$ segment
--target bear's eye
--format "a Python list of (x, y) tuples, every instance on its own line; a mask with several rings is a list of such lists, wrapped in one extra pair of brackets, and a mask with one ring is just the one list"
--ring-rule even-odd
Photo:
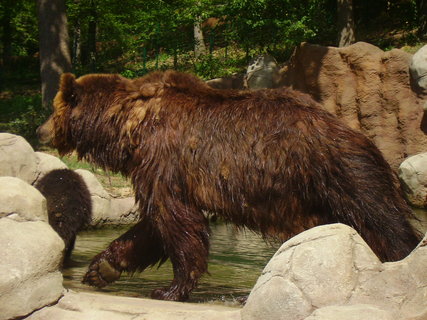
[(72, 108), (76, 107), (78, 103), (77, 104), (77, 100), (78, 98), (76, 93), (72, 93), (70, 96), (70, 103), (72, 107)]

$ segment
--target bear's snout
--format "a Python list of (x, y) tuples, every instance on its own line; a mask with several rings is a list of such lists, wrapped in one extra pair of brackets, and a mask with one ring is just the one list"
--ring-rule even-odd
[(47, 121), (36, 129), (36, 132), (39, 142), (43, 144), (48, 144), (50, 141), (51, 143), (52, 137), (53, 127), (51, 119), (48, 119)]

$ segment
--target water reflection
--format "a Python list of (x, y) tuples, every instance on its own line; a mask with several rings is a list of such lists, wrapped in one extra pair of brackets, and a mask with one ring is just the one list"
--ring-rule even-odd
[[(249, 231), (240, 231), (231, 226), (219, 223), (211, 225), (212, 232), (209, 262), (209, 274), (204, 275), (190, 297), (192, 302), (215, 302), (224, 301), (232, 304), (236, 298), (248, 295), (264, 267), (278, 248), (279, 244), (274, 245), (267, 243), (258, 235)], [(96, 289), (82, 284), (81, 280), (93, 256), (106, 248), (110, 242), (126, 231), (128, 227), (122, 227), (85, 231), (79, 234), (70, 261), (64, 271), (64, 287), (86, 291), (93, 291), (98, 290), (124, 296), (149, 297), (152, 290), (158, 288), (168, 286), (173, 277), (172, 268), (169, 260), (159, 268), (155, 267), (130, 276), (125, 274), (116, 282), (103, 289)]]
[[(209, 259), (209, 275), (205, 275), (201, 280), (198, 287), (193, 291), (190, 302), (219, 302), (234, 303), (237, 298), (248, 295), (264, 267), (278, 248), (280, 244), (268, 244), (256, 234), (249, 231), (239, 231), (231, 226), (219, 223), (211, 225), (212, 232), (211, 241), (211, 253)], [(173, 277), (171, 265), (169, 261), (159, 268), (154, 267), (141, 273), (137, 273), (132, 276), (124, 274), (118, 281), (103, 289), (97, 289), (81, 284), (81, 280), (93, 256), (106, 248), (110, 242), (126, 231), (128, 227), (94, 230), (81, 232), (77, 238), (76, 245), (71, 257), (71, 261), (64, 271), (64, 287), (86, 291), (93, 291), (97, 290), (123, 296), (148, 297), (153, 289), (168, 286)], [(417, 228), (425, 234), (427, 227), (427, 210), (416, 209), (415, 212), (420, 220), (414, 222)]]

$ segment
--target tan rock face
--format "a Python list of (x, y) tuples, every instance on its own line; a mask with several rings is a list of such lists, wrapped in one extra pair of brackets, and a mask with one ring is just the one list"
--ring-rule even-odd
[(353, 128), (360, 130), (374, 141), (394, 169), (407, 157), (427, 150), (427, 117), (423, 109), (427, 94), (422, 92), (419, 87), (412, 84), (409, 73), (409, 67), (412, 55), (401, 50), (396, 49), (385, 52), (376, 47), (366, 43), (360, 42), (346, 48), (324, 47), (305, 43), (298, 47), (287, 65), (280, 70), (281, 76), (280, 85), (285, 85), (309, 94), (323, 105), (325, 109), (339, 117)]

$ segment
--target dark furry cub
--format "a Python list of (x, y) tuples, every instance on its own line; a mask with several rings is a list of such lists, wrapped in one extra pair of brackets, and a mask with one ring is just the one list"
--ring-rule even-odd
[(47, 204), (49, 223), (52, 227), (60, 236), (63, 240), (65, 244), (65, 258), (69, 257), (73, 249), (77, 233), (85, 226), (89, 224), (91, 217), (92, 207), (90, 193), (85, 183), (80, 175), (72, 170), (66, 169), (57, 169), (49, 172), (38, 181), (35, 186), (47, 200)]
[(390, 167), (374, 144), (361, 133), (351, 129), (326, 111), (307, 95), (286, 88), (254, 91), (217, 90), (191, 75), (169, 71), (155, 73), (132, 81), (117, 75), (89, 75), (76, 79), (70, 74), (65, 74), (54, 102), (54, 114), (38, 131), (41, 141), (50, 142), (62, 153), (76, 150), (78, 155), (113, 171), (120, 171), (132, 179), (141, 214), (140, 221), (94, 258), (84, 279), (86, 283), (101, 287), (119, 278), (122, 271), (133, 272), (171, 259), (175, 276), (170, 287), (154, 290), (152, 297), (170, 300), (185, 300), (207, 269), (209, 246), (209, 226), (202, 210), (214, 212), (230, 223), (258, 231), (264, 236), (284, 240), (302, 231), (318, 225), (340, 222), (355, 228), (383, 261), (400, 260), (412, 251), (420, 239), (410, 225), (411, 210), (403, 199), (398, 181)]

